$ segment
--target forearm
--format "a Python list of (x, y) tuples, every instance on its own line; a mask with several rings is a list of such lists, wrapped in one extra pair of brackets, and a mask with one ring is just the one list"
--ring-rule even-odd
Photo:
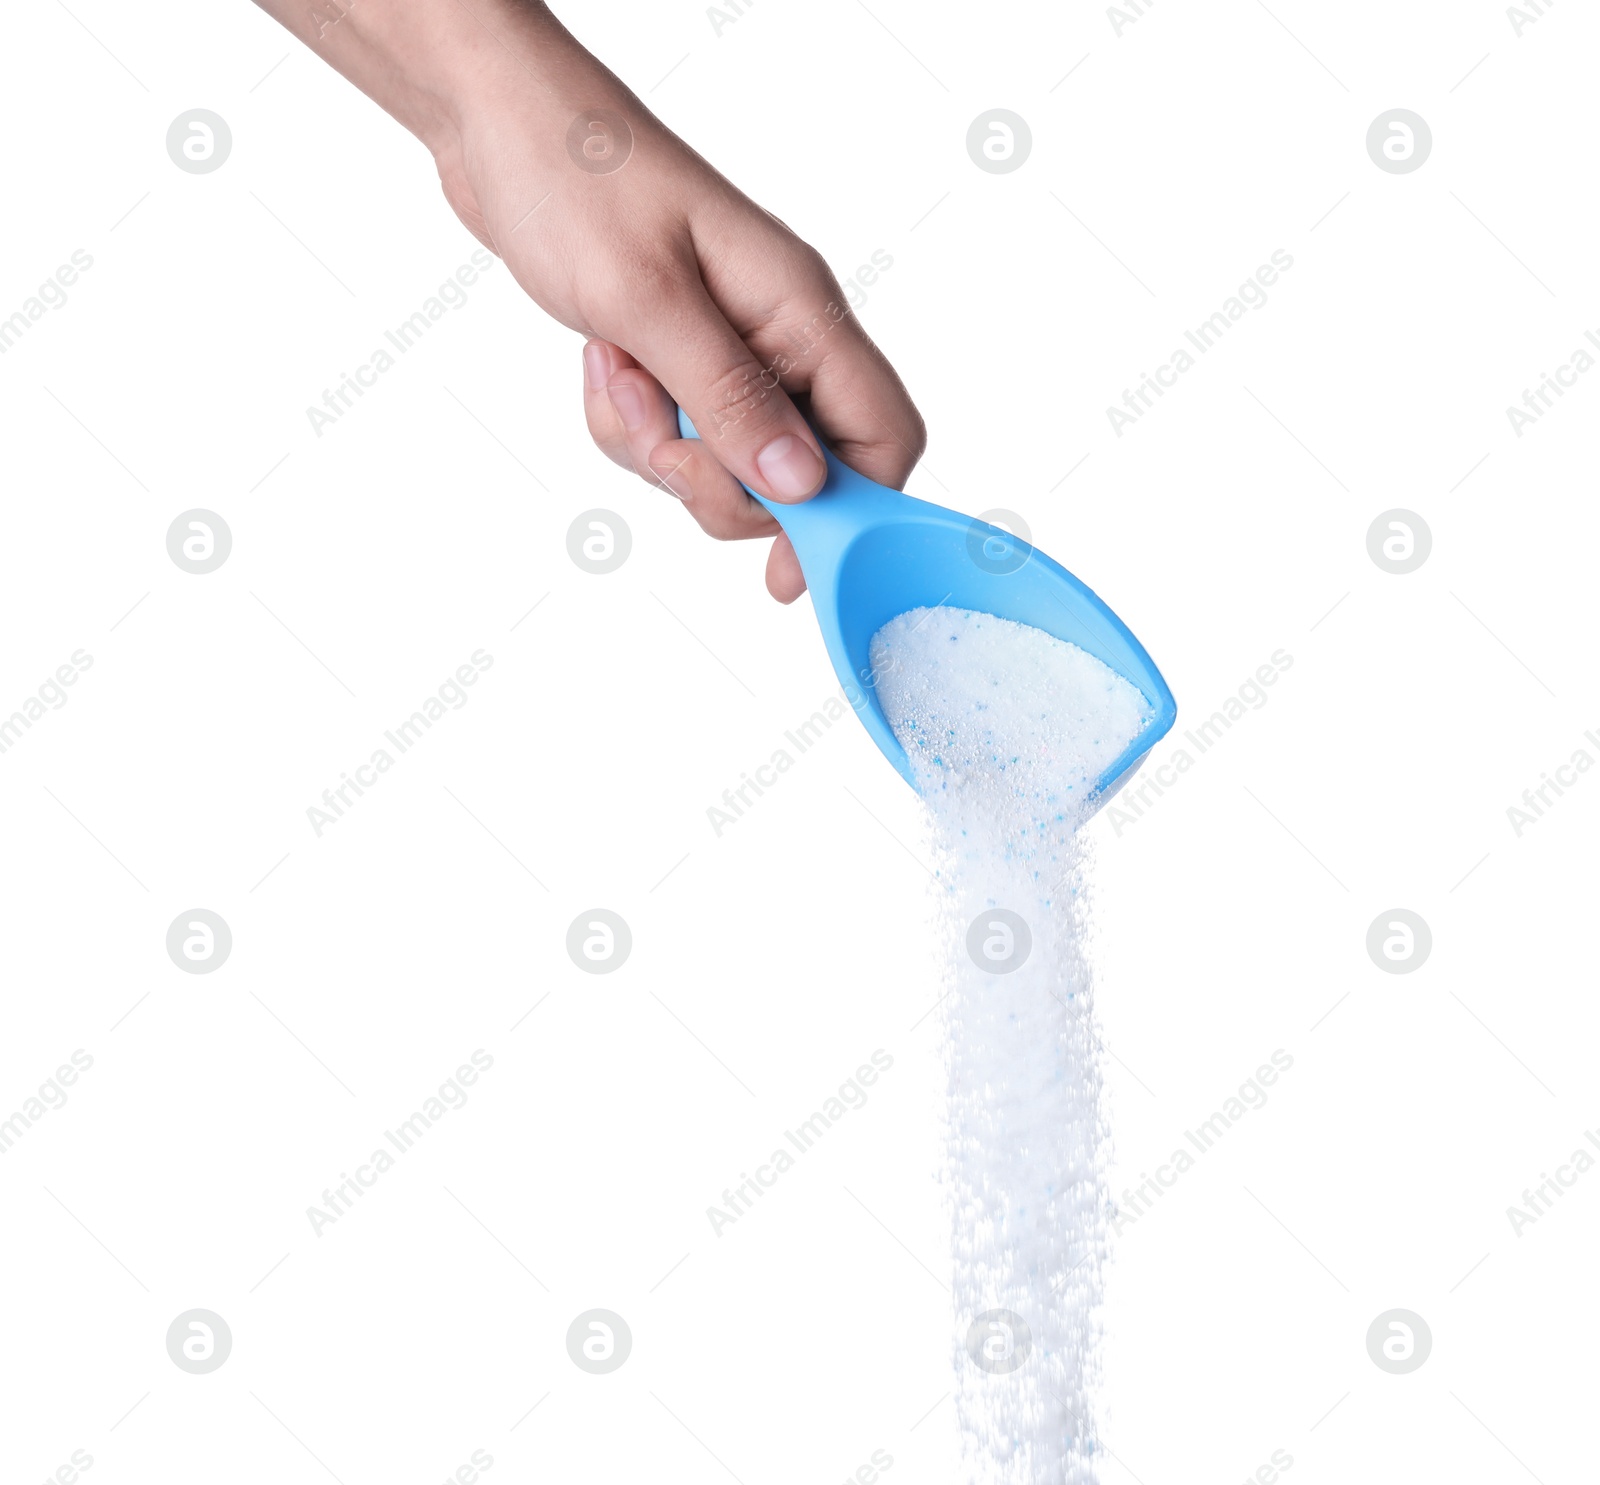
[[(458, 148), (474, 117), (501, 117), (505, 110), (548, 126), (559, 138), (574, 108), (622, 100), (628, 90), (575, 41), (545, 5), (528, 0), (256, 0), (257, 4), (411, 131), (439, 158)], [(595, 95), (579, 105), (570, 101), (575, 80)]]

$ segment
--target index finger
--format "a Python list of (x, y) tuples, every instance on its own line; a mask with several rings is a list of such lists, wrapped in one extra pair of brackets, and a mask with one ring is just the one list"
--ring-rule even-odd
[(844, 463), (878, 483), (900, 490), (926, 448), (926, 426), (900, 376), (851, 313), (816, 349), (817, 358), (803, 387), (810, 395), (810, 411), (815, 426)]

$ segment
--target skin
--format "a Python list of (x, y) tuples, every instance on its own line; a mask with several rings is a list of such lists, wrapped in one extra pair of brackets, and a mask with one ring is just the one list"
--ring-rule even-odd
[[(433, 154), (446, 198), (468, 230), (504, 261), (522, 288), (554, 319), (583, 335), (583, 401), (590, 435), (608, 457), (678, 498), (702, 528), (717, 540), (775, 536), (766, 568), (767, 588), (780, 602), (792, 602), (806, 586), (792, 548), (772, 517), (739, 486), (741, 481), (778, 503), (795, 503), (815, 495), (825, 476), (818, 443), (795, 398), (842, 461), (880, 483), (900, 489), (925, 449), (925, 426), (900, 379), (848, 309), (844, 292), (818, 252), (742, 193), (667, 128), (539, 3), (512, 0), (256, 0), (266, 10), (415, 134)], [(679, 439), (673, 403), (686, 409), (704, 441)]]

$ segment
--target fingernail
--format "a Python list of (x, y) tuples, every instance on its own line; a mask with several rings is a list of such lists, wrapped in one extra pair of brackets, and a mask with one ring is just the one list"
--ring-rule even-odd
[(631, 383), (619, 383), (609, 387), (610, 398), (628, 433), (639, 431), (646, 419), (646, 412), (643, 399), (636, 386)]
[(692, 492), (689, 484), (683, 473), (683, 464), (672, 466), (651, 465), (652, 473), (669, 492), (681, 501), (687, 503), (691, 498)]
[(609, 357), (606, 347), (598, 341), (592, 341), (585, 344), (583, 351), (583, 357), (587, 382), (590, 391), (599, 391), (604, 389), (610, 374)]
[(811, 494), (820, 486), (824, 473), (823, 465), (811, 447), (796, 436), (787, 434), (773, 440), (756, 455), (757, 466), (772, 495), (779, 498), (800, 499)]

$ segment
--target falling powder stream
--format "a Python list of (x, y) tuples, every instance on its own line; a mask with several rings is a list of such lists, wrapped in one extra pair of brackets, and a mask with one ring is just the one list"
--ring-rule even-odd
[(1093, 1417), (1106, 1216), (1104, 1123), (1086, 937), (1083, 845), (1076, 837), (1094, 782), (1150, 721), (1151, 706), (1136, 688), (1079, 648), (1012, 621), (943, 607), (902, 613), (874, 635), (870, 658), (883, 711), (908, 754), (931, 818), (947, 964), (943, 1001), (948, 1087), (947, 1171), (953, 1211), (955, 1397), (968, 1481), (975, 1485), (1091, 1485), (1099, 1476)]

